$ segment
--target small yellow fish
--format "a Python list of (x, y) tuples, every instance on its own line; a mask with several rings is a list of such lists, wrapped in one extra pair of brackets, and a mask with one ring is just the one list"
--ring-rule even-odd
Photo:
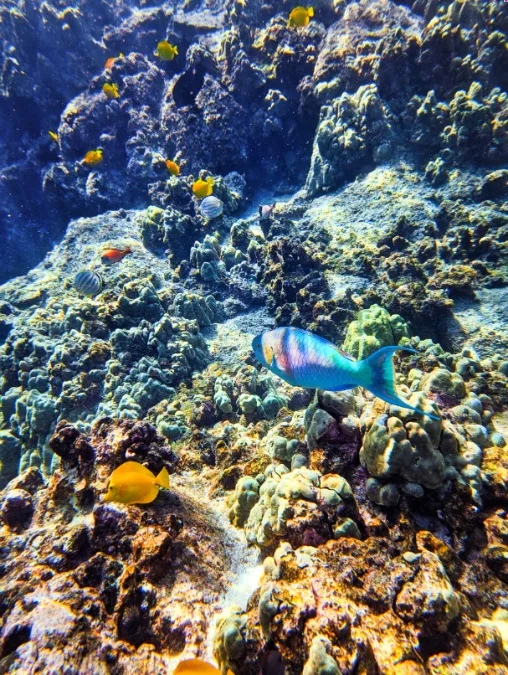
[(207, 177), (206, 181), (201, 179), (196, 180), (192, 185), (192, 190), (194, 194), (197, 198), (202, 199), (212, 194), (213, 190), (214, 183), (214, 179), (211, 177)]
[(115, 83), (105, 83), (102, 88), (103, 93), (105, 94), (108, 99), (114, 99), (119, 98), (118, 87)]
[(118, 57), (109, 57), (105, 63), (104, 69), (111, 70), (114, 64), (118, 59), (123, 58), (124, 54), (120, 53)]
[[(180, 662), (173, 671), (173, 675), (220, 675), (220, 671), (214, 666), (200, 659), (189, 659)], [(233, 675), (232, 671), (228, 669), (227, 675)]]
[(86, 153), (83, 160), (86, 165), (93, 167), (99, 165), (103, 160), (103, 152), (101, 148), (96, 150), (91, 150)]
[(56, 133), (52, 131), (48, 131), (48, 133), (50, 137), (54, 142), (58, 143), (58, 137), (57, 133)]
[(166, 41), (160, 41), (157, 46), (157, 50), (154, 55), (162, 59), (160, 60), (168, 61), (172, 61), (177, 54), (178, 56), (178, 50), (177, 46), (172, 45)]
[(312, 7), (306, 8), (302, 6), (298, 6), (292, 10), (289, 16), (288, 26), (297, 27), (304, 27), (309, 24), (310, 20), (314, 15), (314, 10)]
[(153, 502), (158, 495), (160, 487), (169, 488), (169, 474), (164, 467), (156, 477), (148, 468), (135, 461), (127, 461), (113, 471), (109, 481), (108, 491), (104, 498), (104, 501), (112, 501), (127, 504), (145, 504)]
[(180, 166), (175, 162), (171, 160), (167, 159), (165, 163), (167, 168), (171, 174), (175, 176), (179, 176), (180, 174)]

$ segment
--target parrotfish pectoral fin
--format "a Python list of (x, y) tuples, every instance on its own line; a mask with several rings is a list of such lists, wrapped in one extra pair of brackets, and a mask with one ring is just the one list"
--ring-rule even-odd
[(275, 354), (272, 350), (271, 355), (270, 370), (275, 374), (283, 379), (285, 379), (283, 370), (279, 367)]
[(401, 350), (413, 353), (417, 352), (413, 349), (405, 347), (390, 346), (379, 349), (372, 355), (358, 363), (359, 384), (364, 387), (383, 400), (390, 404), (413, 410), (418, 413), (438, 420), (441, 418), (425, 412), (411, 405), (400, 398), (395, 391), (395, 375), (392, 360), (394, 352)]

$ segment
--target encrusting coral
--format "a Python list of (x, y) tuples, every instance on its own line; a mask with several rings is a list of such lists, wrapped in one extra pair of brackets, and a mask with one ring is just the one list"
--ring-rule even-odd
[(349, 324), (343, 345), (343, 349), (357, 359), (362, 360), (378, 349), (385, 346), (404, 344), (403, 338), (409, 338), (409, 333), (407, 325), (400, 315), (391, 315), (383, 308), (373, 304), (370, 308), (360, 311), (356, 319)]
[(315, 138), (312, 158), (306, 188), (309, 195), (313, 195), (320, 191), (340, 185), (346, 178), (350, 179), (356, 175), (360, 169), (371, 164), (383, 162), (390, 158), (392, 154), (391, 131), (389, 119), (380, 99), (375, 84), (361, 86), (354, 95), (344, 93), (329, 104), (322, 106), (320, 120)]
[[(175, 456), (150, 425), (140, 422), (103, 420), (96, 425), (90, 440), (69, 423), (60, 423), (50, 443), (51, 448), (61, 459), (61, 468), (46, 482), (36, 468), (29, 469), (11, 484), (2, 497), (0, 513), (3, 522), (2, 539), (4, 545), (16, 534), (19, 547), (8, 556), (8, 568), (3, 576), (3, 596), (9, 606), (4, 614), (2, 639), (3, 653), (15, 664), (23, 664), (27, 650), (33, 650), (33, 663), (49, 672), (67, 668), (74, 672), (104, 672), (104, 651), (125, 672), (133, 672), (130, 665), (146, 658), (148, 648), (156, 668), (166, 668), (167, 656), (193, 643), (198, 650), (202, 639), (201, 626), (209, 609), (203, 598), (219, 597), (228, 565), (228, 552), (213, 515), (202, 508), (197, 497), (179, 489), (173, 480), (170, 493), (160, 494), (150, 513), (144, 508), (101, 503), (100, 494), (105, 494), (106, 482), (113, 469), (126, 460), (142, 461), (156, 473), (164, 466), (173, 471)], [(41, 540), (37, 559), (33, 558), (26, 541)], [(76, 639), (83, 646), (78, 655), (75, 649)], [(27, 600), (31, 610), (22, 608)], [(25, 581), (20, 583), (22, 569)]]

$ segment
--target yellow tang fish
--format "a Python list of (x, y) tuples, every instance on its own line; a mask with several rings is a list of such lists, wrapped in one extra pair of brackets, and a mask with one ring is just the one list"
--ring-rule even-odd
[(88, 165), (93, 167), (99, 165), (103, 160), (103, 152), (101, 148), (96, 150), (91, 150), (86, 153), (84, 159), (83, 158), (84, 163)]
[(300, 27), (304, 27), (309, 24), (310, 20), (314, 15), (314, 10), (312, 7), (306, 8), (302, 6), (298, 6), (292, 10), (289, 16), (289, 20), (288, 22), (289, 26)]
[(199, 179), (195, 181), (192, 185), (192, 190), (194, 194), (197, 198), (202, 199), (212, 194), (213, 190), (213, 187), (215, 183), (212, 177), (209, 177), (205, 180)]
[(102, 88), (103, 93), (105, 94), (108, 99), (114, 99), (119, 98), (118, 87), (115, 83), (105, 83)]
[(178, 56), (178, 50), (177, 46), (172, 45), (166, 41), (160, 41), (157, 46), (157, 50), (154, 55), (162, 59), (160, 60), (168, 61), (172, 61), (177, 54)]
[(180, 166), (175, 162), (171, 160), (167, 159), (165, 162), (167, 168), (171, 174), (175, 176), (179, 176), (180, 174)]
[(50, 137), (54, 142), (58, 143), (58, 137), (57, 133), (56, 133), (52, 131), (48, 131), (48, 133)]
[(156, 477), (148, 468), (135, 461), (129, 461), (124, 463), (112, 472), (109, 482), (108, 491), (104, 498), (104, 501), (113, 501), (125, 504), (143, 504), (150, 503), (155, 500), (159, 492), (159, 487), (169, 488), (169, 474), (164, 467)]
[[(220, 675), (220, 671), (214, 666), (200, 659), (189, 659), (180, 662), (173, 671), (173, 675)], [(227, 675), (235, 675), (228, 668)]]

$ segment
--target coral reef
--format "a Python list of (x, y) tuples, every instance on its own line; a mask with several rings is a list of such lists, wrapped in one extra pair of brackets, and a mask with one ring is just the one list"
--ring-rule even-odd
[[(127, 459), (143, 461), (156, 472), (164, 465), (171, 471), (176, 458), (149, 424), (130, 421), (115, 422), (106, 419), (97, 423), (90, 440), (68, 423), (60, 423), (50, 442), (51, 449), (61, 458), (61, 467), (47, 483), (36, 468), (29, 469), (11, 484), (1, 499), (2, 549), (5, 553), (2, 596), (8, 605), (3, 617), (2, 655), (11, 659), (11, 668), (22, 668), (27, 659), (37, 668), (52, 672), (65, 668), (70, 672), (103, 672), (106, 664), (114, 661), (121, 672), (133, 672), (129, 663), (151, 662), (156, 668), (168, 668), (172, 654), (182, 651), (185, 646), (201, 649), (202, 634), (199, 628), (209, 611), (209, 601), (214, 596), (218, 599), (228, 565), (229, 554), (214, 515), (203, 510), (197, 495), (173, 484), (169, 493), (161, 494), (150, 509), (101, 503), (105, 482), (113, 469)], [(35, 559), (25, 542), (36, 539), (42, 542)], [(17, 533), (18, 545), (15, 552), (7, 554), (13, 531)], [(76, 644), (82, 645), (77, 655)]]
[(345, 351), (361, 361), (378, 349), (385, 346), (403, 344), (403, 338), (409, 338), (408, 327), (400, 315), (391, 315), (384, 309), (375, 304), (368, 309), (360, 311), (357, 318), (349, 324), (343, 346)]
[(214, 386), (214, 402), (218, 410), (225, 415), (235, 411), (240, 415), (244, 415), (247, 420), (253, 420), (263, 418), (273, 419), (286, 402), (286, 398), (278, 392), (272, 377), (259, 374), (253, 366), (245, 366), (236, 372), (233, 379), (226, 375), (218, 377)]
[[(342, 477), (334, 474), (322, 475), (303, 466), (290, 471), (283, 465), (269, 465), (262, 476), (256, 480), (262, 484), (258, 487), (259, 499), (254, 506), (250, 506), (254, 499), (255, 487), (252, 483), (243, 481), (236, 489), (230, 513), (232, 520), (243, 521), (248, 542), (256, 544), (261, 547), (271, 547), (280, 537), (295, 547), (320, 544), (333, 536), (343, 536), (347, 532), (349, 536), (360, 535), (358, 528), (349, 515), (348, 502), (352, 497), (350, 486)], [(250, 511), (246, 520), (245, 511)]]
[[(57, 268), (49, 276), (43, 267), (18, 299), (15, 292), (4, 291), (19, 312), (19, 322), (8, 334), (0, 357), (2, 364), (1, 406), (3, 418), (3, 443), (6, 459), (2, 461), (3, 481), (32, 466), (41, 466), (49, 472), (53, 461), (46, 444), (59, 419), (79, 419), (80, 428), (86, 429), (98, 415), (139, 419), (160, 402), (172, 399), (177, 384), (208, 363), (207, 348), (199, 331), (199, 325), (206, 325), (220, 315), (220, 308), (211, 297), (206, 305), (198, 295), (178, 294), (171, 298), (158, 293), (163, 277), (145, 269), (145, 274), (131, 278), (120, 271), (112, 273), (101, 296), (94, 299), (67, 297), (68, 288), (59, 286), (59, 274), (71, 278), (74, 265), (71, 254), (74, 238), (81, 235), (82, 222), (76, 221), (58, 250), (53, 253)], [(90, 235), (91, 241), (97, 236), (106, 241), (116, 229), (140, 239), (139, 220), (135, 216), (130, 219), (111, 217), (100, 225), (101, 231)], [(30, 331), (25, 323), (24, 309), (34, 314)], [(90, 258), (93, 249), (84, 245), (83, 258)], [(49, 290), (48, 297), (37, 294), (41, 285)], [(121, 288), (112, 295), (112, 288), (121, 283)], [(100, 301), (105, 294), (109, 302)], [(33, 290), (34, 298), (27, 300)]]
[[(436, 673), (445, 668), (445, 672), (482, 672), (486, 659), (492, 672), (501, 675), (507, 668), (506, 656), (495, 623), (479, 619), (474, 607), (482, 604), (482, 593), (487, 592), (494, 604), (502, 599), (503, 587), (482, 561), (469, 578), (462, 563), (449, 547), (424, 530), (418, 535), (414, 551), (404, 549), (403, 543), (399, 553), (390, 555), (382, 537), (373, 536), (364, 542), (350, 537), (331, 541), (317, 548), (307, 546), (295, 550), (285, 542), (264, 563), (265, 573), (259, 596), (259, 608), (251, 607), (243, 615), (242, 635), (244, 643), (243, 672), (257, 672), (249, 666), (255, 658), (249, 643), (264, 615), (271, 617), (266, 626), (270, 637), (279, 647), (287, 669), (291, 672), (318, 673), (344, 673), (361, 663), (364, 668), (397, 675), (404, 673)], [(467, 589), (467, 595), (460, 593), (459, 588)]]
[(311, 196), (322, 190), (340, 185), (346, 179), (354, 178), (360, 170), (376, 163), (382, 163), (392, 156), (391, 128), (387, 113), (381, 101), (375, 83), (361, 86), (353, 96), (345, 92), (338, 98), (321, 107), (320, 119), (314, 142), (312, 158), (306, 185), (307, 192)]
[[(35, 3), (6, 0), (0, 8), (0, 236), (3, 247), (0, 298), (0, 672), (91, 674), (171, 673), (182, 659), (197, 657), (217, 663), (222, 675), (296, 674), (464, 675), (507, 674), (508, 300), (508, 109), (507, 4), (490, 0), (341, 0), (316, 2), (307, 26), (287, 22), (293, 4), (276, 0), (193, 0), (170, 2), (83, 0)], [(397, 393), (423, 413), (385, 403), (366, 390), (326, 391), (294, 388), (258, 363), (251, 349), (253, 337), (278, 325), (314, 330), (360, 361), (386, 345), (409, 347), (393, 356)], [(137, 461), (156, 473), (166, 467), (171, 485), (147, 506), (103, 501), (111, 473), (126, 461)], [(73, 282), (78, 272), (100, 274), (102, 288), (91, 298), (79, 293)], [(154, 53), (164, 39), (178, 49), (169, 61)], [(131, 253), (110, 265), (102, 259), (107, 247)], [(200, 184), (216, 202), (208, 208)]]

